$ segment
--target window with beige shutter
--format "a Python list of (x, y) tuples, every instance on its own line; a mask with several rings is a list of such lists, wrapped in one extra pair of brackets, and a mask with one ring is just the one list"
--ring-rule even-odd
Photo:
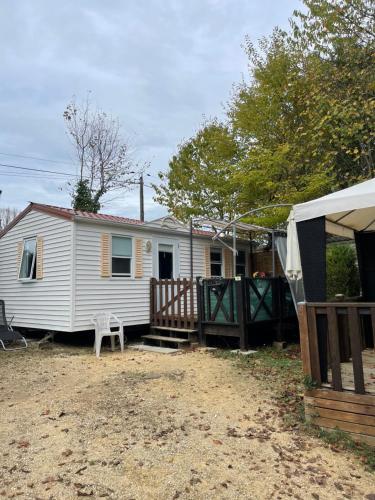
[(39, 280), (43, 279), (43, 273), (44, 269), (43, 269), (44, 247), (44, 242), (43, 237), (39, 236), (38, 235), (36, 242), (36, 279)]
[(101, 277), (110, 277), (111, 272), (110, 259), (110, 234), (106, 233), (102, 233), (101, 236), (101, 260), (100, 264), (101, 264), (100, 268), (101, 272)]
[(136, 238), (135, 241), (135, 278), (142, 278), (143, 276), (143, 239), (140, 238)]
[(16, 266), (17, 278), (19, 278), (20, 268), (22, 258), (24, 241), (19, 241), (17, 244), (17, 251), (16, 262)]

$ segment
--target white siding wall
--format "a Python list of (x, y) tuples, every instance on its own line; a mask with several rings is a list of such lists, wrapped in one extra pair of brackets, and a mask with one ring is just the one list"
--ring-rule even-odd
[[(149, 305), (150, 279), (153, 275), (153, 251), (147, 253), (145, 248), (146, 240), (154, 241), (159, 236), (154, 230), (148, 231), (95, 224), (90, 224), (81, 221), (76, 223), (76, 257), (75, 280), (75, 308), (74, 327), (75, 331), (93, 328), (89, 320), (96, 312), (104, 310), (114, 312), (126, 325), (149, 324)], [(143, 238), (143, 278), (133, 278), (121, 277), (101, 278), (100, 273), (100, 266), (101, 252), (100, 243), (101, 233), (107, 233)], [(180, 236), (174, 235), (168, 235), (179, 240), (179, 257), (180, 277), (190, 277), (190, 253), (189, 234)], [(203, 275), (204, 263), (204, 245), (210, 242), (194, 238), (194, 275)], [(160, 238), (166, 238), (165, 233), (160, 233)]]
[[(0, 298), (5, 300), (7, 315), (9, 319), (14, 315), (13, 326), (69, 331), (71, 326), (70, 322), (71, 314), (71, 237), (73, 225), (71, 221), (51, 216), (35, 211), (31, 211), (25, 217), (0, 239)], [(42, 236), (44, 241), (43, 270), (43, 279), (25, 283), (18, 280), (17, 269), (17, 244), (25, 238), (34, 236)]]

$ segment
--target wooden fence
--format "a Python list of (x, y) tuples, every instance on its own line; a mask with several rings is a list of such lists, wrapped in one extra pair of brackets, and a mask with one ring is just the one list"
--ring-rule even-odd
[[(362, 351), (367, 345), (368, 340), (365, 336), (364, 322), (370, 323), (375, 347), (375, 303), (308, 303), (299, 305), (299, 314), (301, 353), (304, 371), (311, 378), (311, 382), (316, 385), (316, 389), (306, 391), (305, 396), (306, 413), (319, 426), (330, 429), (337, 428), (351, 433), (353, 438), (375, 445), (375, 394), (366, 394), (366, 389), (362, 356)], [(350, 363), (352, 368), (354, 387), (343, 386), (342, 362)]]
[(173, 328), (195, 329), (197, 319), (195, 314), (196, 302), (196, 284), (194, 280), (188, 278), (164, 280), (159, 280), (152, 278), (150, 284), (150, 321), (152, 326), (168, 327)]

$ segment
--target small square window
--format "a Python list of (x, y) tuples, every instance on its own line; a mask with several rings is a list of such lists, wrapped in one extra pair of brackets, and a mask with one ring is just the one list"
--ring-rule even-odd
[(22, 256), (21, 260), (21, 264), (19, 272), (19, 279), (25, 280), (29, 280), (36, 279), (36, 257), (37, 259), (36, 250), (36, 238), (30, 238), (24, 240)]
[(112, 236), (112, 276), (131, 276), (132, 264), (132, 238), (128, 237), (116, 236)]

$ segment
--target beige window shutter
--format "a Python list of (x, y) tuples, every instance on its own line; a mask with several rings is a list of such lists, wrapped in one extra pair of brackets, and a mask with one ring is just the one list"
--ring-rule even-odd
[(110, 246), (110, 234), (106, 233), (102, 233), (101, 236), (101, 277), (110, 277), (111, 271), (111, 267), (110, 262), (111, 258), (110, 251), (111, 253)]
[(204, 249), (204, 276), (207, 278), (211, 277), (211, 271), (210, 252), (210, 246), (206, 245)]
[(38, 236), (36, 242), (36, 252), (37, 250), (36, 257), (36, 279), (43, 279), (43, 267), (44, 247), (44, 242), (43, 237)]
[(17, 278), (19, 277), (19, 273), (20, 269), (24, 243), (23, 241), (19, 241), (17, 244), (17, 251), (16, 262), (16, 266)]
[(143, 276), (143, 239), (139, 238), (135, 238), (135, 278), (142, 278)]
[(224, 247), (224, 277), (227, 278), (232, 278), (233, 276), (233, 256), (232, 252), (228, 249)]

